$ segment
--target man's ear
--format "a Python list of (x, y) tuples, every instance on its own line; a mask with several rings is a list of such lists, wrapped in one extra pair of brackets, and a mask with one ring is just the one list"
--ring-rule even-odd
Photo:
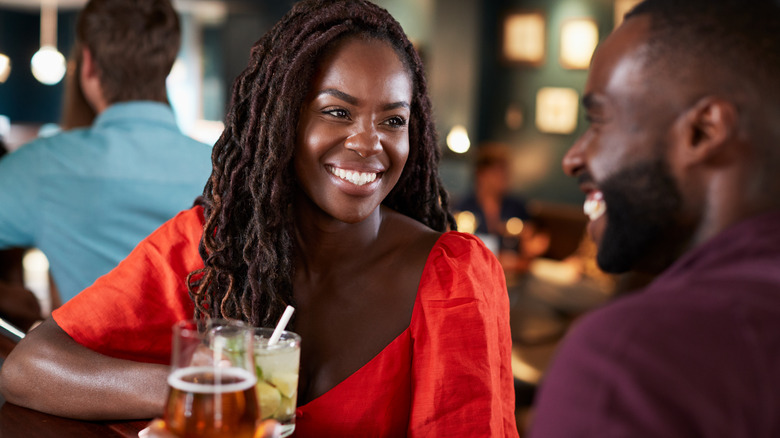
[(91, 53), (87, 47), (82, 47), (81, 51), (80, 80), (84, 81), (85, 80), (96, 76), (95, 66), (92, 57)]
[(81, 62), (79, 74), (79, 79), (82, 92), (86, 100), (96, 113), (101, 113), (108, 105), (104, 98), (97, 65), (95, 62), (89, 49), (86, 46), (81, 48)]
[(724, 153), (728, 151), (726, 147), (738, 136), (739, 124), (739, 115), (736, 107), (732, 102), (716, 97), (704, 97), (679, 116), (674, 126), (675, 143), (678, 147), (676, 153), (682, 162), (689, 165), (722, 158)]

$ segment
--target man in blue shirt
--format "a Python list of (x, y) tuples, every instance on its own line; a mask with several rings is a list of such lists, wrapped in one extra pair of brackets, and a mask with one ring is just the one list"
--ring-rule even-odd
[[(130, 252), (138, 242), (179, 211), (188, 208), (202, 192), (211, 170), (210, 147), (183, 135), (178, 128), (167, 99), (165, 81), (177, 54), (180, 41), (180, 29), (177, 15), (168, 0), (91, 0), (78, 17), (76, 41), (77, 79), (81, 95), (97, 116), (91, 126), (36, 140), (0, 160), (0, 249), (15, 247), (37, 247), (45, 253), (62, 300), (66, 301), (110, 270)], [(0, 282), (0, 294), (5, 292)]]

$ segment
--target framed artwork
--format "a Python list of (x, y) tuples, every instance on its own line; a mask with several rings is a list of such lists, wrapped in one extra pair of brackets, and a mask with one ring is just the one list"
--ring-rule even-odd
[(541, 65), (545, 59), (545, 16), (539, 12), (517, 12), (507, 14), (503, 21), (502, 46), (502, 57), (506, 62), (534, 65)]
[(597, 22), (590, 18), (572, 18), (564, 21), (561, 26), (561, 32), (560, 63), (564, 68), (571, 69), (588, 69), (592, 55), (599, 41)]
[(577, 123), (579, 100), (578, 92), (572, 88), (544, 87), (537, 92), (536, 101), (536, 125), (538, 130), (546, 133), (569, 134), (575, 131)]

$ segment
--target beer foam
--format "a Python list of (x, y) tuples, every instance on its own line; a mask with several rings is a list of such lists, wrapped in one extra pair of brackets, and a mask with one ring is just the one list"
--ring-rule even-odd
[(246, 390), (255, 386), (257, 382), (257, 378), (254, 373), (240, 368), (233, 367), (219, 368), (219, 374), (224, 378), (231, 378), (241, 379), (241, 381), (233, 383), (217, 385), (213, 383), (197, 383), (189, 382), (184, 380), (184, 376), (201, 375), (215, 375), (215, 368), (207, 366), (182, 368), (174, 371), (168, 376), (167, 382), (170, 386), (181, 391), (206, 394), (225, 393), (238, 392)]

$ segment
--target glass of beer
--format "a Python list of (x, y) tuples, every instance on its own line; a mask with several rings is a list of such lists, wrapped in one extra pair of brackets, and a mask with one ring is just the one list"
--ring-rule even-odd
[(269, 328), (256, 328), (254, 344), (255, 360), (255, 366), (258, 382), (256, 388), (263, 420), (270, 419), (276, 420), (281, 424), (283, 437), (291, 435), (295, 428), (295, 415), (297, 396), (300, 356), (300, 345), (301, 339), (298, 334), (288, 331), (282, 331), (278, 341), (272, 344), (268, 343), (274, 330)]
[(202, 321), (186, 320), (178, 323), (173, 327), (171, 372), (168, 377), (169, 394), (163, 418), (169, 431), (182, 438), (253, 438), (260, 416), (255, 387), (257, 380), (254, 369), (253, 346), (254, 337), (252, 328), (240, 322), (218, 320)]

